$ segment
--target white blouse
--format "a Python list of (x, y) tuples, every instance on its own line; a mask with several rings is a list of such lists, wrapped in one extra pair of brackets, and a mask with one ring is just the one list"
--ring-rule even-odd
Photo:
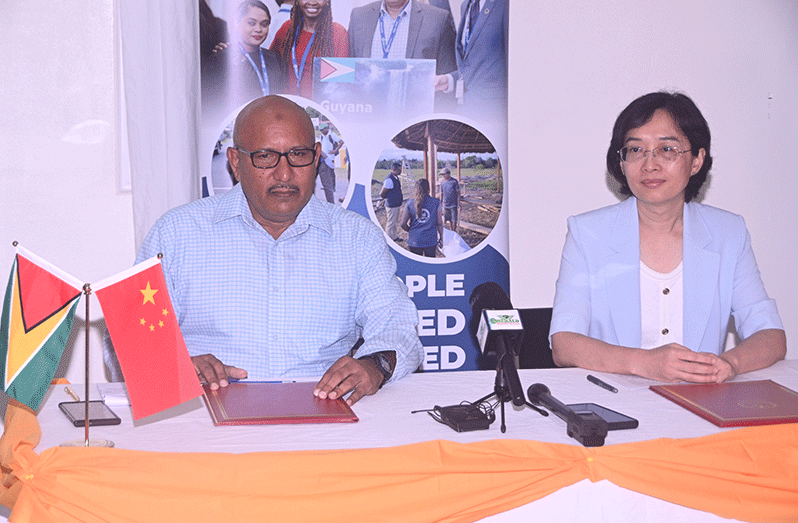
[(641, 320), (642, 331), (641, 348), (648, 349), (655, 348), (670, 343), (683, 344), (683, 266), (681, 262), (674, 270), (666, 274), (657, 272), (640, 262)]

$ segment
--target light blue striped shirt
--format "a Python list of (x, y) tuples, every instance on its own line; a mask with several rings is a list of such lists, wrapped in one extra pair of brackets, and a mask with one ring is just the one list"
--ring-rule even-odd
[[(380, 14), (376, 26), (372, 42), (371, 55), (372, 58), (383, 58), (383, 51), (382, 34), (380, 28), (380, 19), (382, 19), (386, 46), (390, 42), (390, 49), (386, 58), (396, 60), (405, 59), (408, 41), (409, 31), (409, 21), (411, 13), (411, 7), (412, 1), (408, 1), (395, 21), (387, 12), (383, 1), (381, 5)], [(390, 35), (393, 29), (396, 24), (396, 32), (393, 40), (390, 41)]]
[(312, 197), (293, 224), (276, 240), (255, 221), (239, 184), (227, 193), (195, 201), (167, 212), (155, 223), (139, 251), (137, 262), (163, 252), (162, 264), (173, 305), (191, 356), (212, 353), (224, 363), (247, 369), (249, 379), (264, 379), (283, 376), (320, 376), (339, 358), (348, 353), (360, 336), (366, 340), (354, 357), (386, 350), (396, 350), (397, 364), (392, 380), (418, 369), (424, 353), (415, 328), (419, 317), (403, 283), (395, 275), (396, 265), (380, 229), (365, 217)]

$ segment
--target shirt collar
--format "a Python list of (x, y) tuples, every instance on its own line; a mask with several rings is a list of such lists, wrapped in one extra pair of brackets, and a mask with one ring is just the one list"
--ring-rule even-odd
[[(412, 0), (409, 0), (404, 7), (400, 13), (396, 20), (399, 20), (406, 15), (409, 16), (411, 8)], [(387, 11), (385, 6), (385, 2), (383, 1), (380, 6), (380, 12), (390, 17)]]
[[(332, 223), (330, 215), (325, 209), (326, 204), (322, 202), (315, 195), (310, 198), (308, 203), (300, 212), (295, 221), (279, 238), (282, 239), (298, 235), (313, 227), (320, 229), (328, 234), (332, 234)], [(263, 230), (262, 226), (255, 220), (242, 189), (241, 184), (237, 184), (229, 191), (220, 197), (220, 202), (214, 214), (213, 222), (216, 223), (239, 216), (249, 226), (258, 230)]]

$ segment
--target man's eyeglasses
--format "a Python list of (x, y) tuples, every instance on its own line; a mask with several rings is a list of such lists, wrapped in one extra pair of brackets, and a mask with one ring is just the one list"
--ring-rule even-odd
[(312, 148), (297, 148), (284, 152), (280, 152), (268, 149), (252, 152), (250, 152), (236, 145), (235, 149), (249, 156), (254, 167), (261, 169), (270, 169), (276, 167), (282, 157), (285, 157), (289, 165), (293, 167), (303, 167), (311, 165), (314, 161), (316, 157), (316, 150)]
[(637, 146), (628, 146), (621, 149), (618, 152), (622, 161), (626, 163), (635, 163), (644, 160), (650, 151), (654, 157), (666, 162), (674, 162), (680, 155), (690, 151), (684, 150), (680, 150), (673, 146), (667, 145), (663, 145), (650, 150)]

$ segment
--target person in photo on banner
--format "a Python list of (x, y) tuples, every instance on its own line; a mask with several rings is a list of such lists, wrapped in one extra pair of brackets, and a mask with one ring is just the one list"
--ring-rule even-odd
[(444, 213), (443, 220), (453, 232), (457, 232), (459, 220), (459, 214), (460, 198), (461, 194), (460, 187), (458, 180), (451, 177), (451, 170), (447, 167), (443, 167), (439, 172), (443, 179), (440, 185), (441, 198), (443, 203)]
[(267, 5), (258, 0), (244, 0), (235, 11), (235, 23), (231, 31), (235, 40), (224, 48), (212, 54), (206, 61), (201, 72), (202, 96), (203, 110), (223, 116), (241, 105), (259, 97), (269, 94), (283, 92), (283, 76), (279, 58), (276, 53), (261, 47), (269, 33), (271, 18)]
[(459, 106), (458, 112), (473, 118), (504, 121), (507, 117), (509, 6), (509, 0), (464, 0), (461, 5), (461, 14), (456, 37), (455, 51), (457, 63), (457, 71), (449, 75), (446, 92), (454, 90)]
[(278, 6), (278, 10), (273, 13), (272, 23), (271, 26), (274, 30), (269, 33), (264, 44), (265, 47), (270, 48), (277, 31), (286, 21), (290, 20), (292, 8), (295, 2), (294, 0), (274, 0)]
[(313, 92), (313, 62), (315, 57), (347, 57), (349, 53), (348, 37), (346, 29), (341, 25), (333, 21), (332, 14), (331, 0), (296, 0), (291, 12), (291, 19), (283, 24), (278, 30), (270, 48), (281, 57), (286, 85), (285, 93), (311, 99)]
[(433, 88), (437, 91), (436, 96), (436, 110), (453, 112), (455, 108), (454, 96), (440, 92), (447, 88), (448, 81), (445, 75), (456, 70), (455, 46), (456, 32), (453, 18), (451, 12), (414, 0), (380, 0), (363, 6), (352, 9), (348, 31), (350, 56), (361, 58), (378, 58), (394, 60), (407, 59), (436, 59), (436, 82)]
[[(743, 373), (767, 367), (786, 356), (786, 339), (775, 301), (767, 296), (753, 253), (749, 234), (742, 216), (695, 202), (711, 168), (710, 133), (706, 120), (690, 98), (681, 93), (653, 92), (634, 100), (617, 118), (607, 153), (607, 168), (628, 200), (570, 218), (556, 288), (550, 334), (554, 362), (561, 366), (577, 366), (593, 370), (636, 375), (656, 380), (719, 383)], [(724, 352), (727, 328), (732, 317), (740, 343)]]
[(416, 182), (415, 189), (415, 197), (408, 200), (402, 209), (400, 224), (403, 229), (408, 232), (407, 246), (410, 251), (421, 256), (435, 258), (437, 254), (437, 248), (443, 246), (443, 213), (440, 199), (430, 196), (430, 183), (425, 177)]
[(403, 169), (402, 162), (396, 161), (392, 163), (391, 171), (386, 177), (380, 192), (380, 198), (385, 199), (386, 219), (386, 232), (391, 239), (396, 242), (404, 240), (398, 235), (399, 219), (404, 198), (401, 182), (399, 177)]
[(198, 375), (214, 389), (228, 385), (230, 379), (279, 379), (283, 377), (321, 377), (314, 393), (323, 398), (337, 398), (348, 394), (349, 405), (378, 390), (386, 381), (398, 379), (418, 369), (424, 353), (416, 329), (418, 314), (403, 283), (395, 276), (396, 264), (380, 228), (365, 217), (313, 197), (321, 145), (315, 140), (314, 126), (304, 109), (286, 98), (272, 95), (252, 101), (236, 116), (232, 144), (226, 154), (238, 183), (224, 194), (201, 199), (168, 211), (152, 228), (138, 253), (138, 261), (163, 252), (162, 265), (175, 313)]
[(331, 203), (335, 203), (336, 176), (335, 171), (335, 160), (345, 142), (336, 133), (331, 130), (329, 122), (323, 122), (318, 126), (321, 134), (319, 141), (321, 145), (320, 151), (321, 159), (319, 163), (319, 176), (325, 195), (326, 200)]

